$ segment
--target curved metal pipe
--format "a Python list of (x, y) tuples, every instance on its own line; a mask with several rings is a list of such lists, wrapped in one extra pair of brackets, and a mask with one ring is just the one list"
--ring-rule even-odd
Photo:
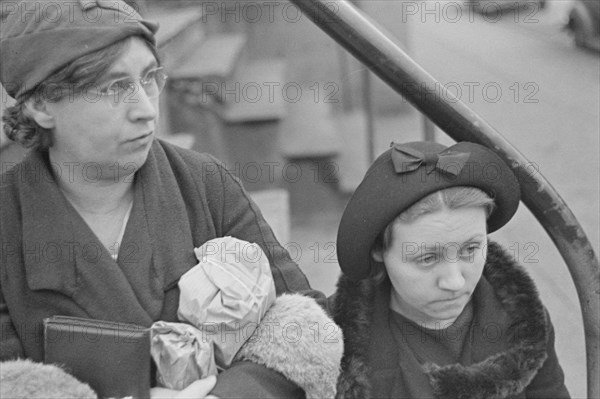
[[(344, 0), (329, 1), (317, 0), (290, 0), (318, 26), (424, 114), (456, 141), (468, 141), (481, 144), (497, 152), (513, 169), (521, 183), (522, 200), (545, 229), (559, 250), (566, 263), (576, 287), (583, 316), (587, 362), (588, 398), (600, 398), (600, 371), (599, 367), (600, 341), (600, 277), (598, 261), (590, 243), (576, 218), (558, 193), (541, 174), (528, 168), (531, 163), (498, 132), (482, 118), (470, 109), (416, 63), (374, 24), (349, 2)], [(434, 87), (441, 91), (432, 97), (430, 90)]]

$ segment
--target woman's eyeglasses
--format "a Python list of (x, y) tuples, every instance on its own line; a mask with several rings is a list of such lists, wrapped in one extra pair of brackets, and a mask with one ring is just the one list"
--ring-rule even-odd
[(99, 84), (71, 85), (61, 84), (47, 84), (41, 92), (42, 99), (51, 102), (56, 102), (67, 98), (71, 101), (77, 96), (90, 103), (103, 102), (107, 103), (112, 107), (116, 107), (122, 104), (135, 103), (139, 101), (139, 93), (141, 88), (144, 91), (147, 97), (153, 99), (159, 96), (165, 86), (168, 77), (163, 71), (164, 67), (158, 67), (150, 70), (142, 77), (135, 79), (126, 77)]
[(134, 103), (138, 101), (137, 95), (141, 87), (149, 98), (157, 98), (164, 88), (168, 77), (164, 72), (162, 67), (152, 69), (146, 73), (146, 75), (137, 79), (123, 78), (108, 82), (106, 85), (101, 85), (98, 94), (113, 106), (117, 106), (124, 103)]

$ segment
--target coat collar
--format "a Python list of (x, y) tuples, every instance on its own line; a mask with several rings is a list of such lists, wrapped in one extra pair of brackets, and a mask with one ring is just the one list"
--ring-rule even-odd
[[(136, 174), (134, 204), (119, 253), (119, 263), (115, 262), (84, 221), (66, 199), (56, 184), (47, 153), (33, 153), (19, 166), (21, 179), (20, 202), (22, 206), (22, 243), (27, 282), (31, 290), (53, 290), (69, 296), (92, 318), (148, 325), (159, 316), (162, 309), (164, 291), (174, 286), (182, 274), (195, 264), (191, 230), (183, 197), (168, 159), (160, 144), (155, 141), (145, 164)], [(60, 168), (53, 171), (60, 174)]]
[[(343, 371), (338, 383), (338, 398), (370, 398), (372, 393), (370, 378), (371, 372), (376, 369), (396, 370), (389, 378), (392, 389), (405, 390), (400, 374), (412, 373), (408, 377), (411, 381), (422, 380), (426, 392), (436, 398), (504, 398), (519, 393), (526, 387), (542, 365), (547, 356), (545, 349), (549, 334), (545, 312), (533, 282), (523, 269), (497, 244), (489, 241), (487, 262), (484, 268), (484, 277), (497, 301), (497, 305), (506, 315), (506, 340), (498, 347), (503, 349), (474, 364), (465, 366), (456, 364), (441, 367), (434, 364), (426, 365), (422, 371), (415, 372), (414, 363), (409, 360), (410, 354), (405, 352), (401, 345), (395, 346), (388, 328), (381, 328), (387, 318), (387, 303), (381, 306), (382, 287), (369, 280), (352, 281), (344, 276), (340, 278), (334, 302), (334, 319), (343, 330), (345, 339), (345, 353), (342, 362)], [(372, 353), (382, 354), (378, 359), (373, 360)], [(375, 328), (378, 339), (371, 341)]]

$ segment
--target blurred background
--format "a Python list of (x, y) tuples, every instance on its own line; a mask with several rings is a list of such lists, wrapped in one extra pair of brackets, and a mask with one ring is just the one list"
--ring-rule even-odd
[[(160, 21), (159, 44), (170, 81), (161, 101), (161, 137), (188, 148), (214, 154), (244, 182), (282, 243), (306, 273), (313, 287), (332, 295), (339, 272), (335, 251), (337, 226), (345, 204), (375, 155), (384, 151), (390, 143), (428, 139), (451, 145), (452, 141), (313, 24), (298, 8), (286, 1), (254, 1), (136, 0), (133, 5), (149, 18)], [(475, 4), (459, 1), (370, 0), (353, 2), (390, 34), (394, 41), (456, 96), (498, 130), (531, 161), (531, 172), (543, 174), (563, 197), (583, 227), (598, 255), (600, 233), (599, 184), (600, 156), (600, 68), (598, 24), (599, 0), (584, 1), (568, 0), (481, 0)], [(513, 221), (492, 237), (512, 252), (534, 276), (557, 331), (557, 347), (571, 393), (576, 398), (586, 397), (585, 354), (581, 316), (575, 289), (559, 252), (527, 209), (522, 205)], [(0, 154), (3, 172), (23, 157), (24, 151), (1, 135)], [(422, 95), (442, 96), (440, 87), (421, 87)], [(12, 102), (2, 91), (2, 110)], [(334, 10), (336, 1), (328, 2)]]

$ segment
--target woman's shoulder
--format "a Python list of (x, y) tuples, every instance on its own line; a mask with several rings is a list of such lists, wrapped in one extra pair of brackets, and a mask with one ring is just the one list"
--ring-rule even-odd
[(222, 185), (223, 181), (223, 175), (227, 173), (224, 163), (209, 153), (204, 153), (180, 147), (158, 138), (153, 145), (152, 150), (160, 165), (160, 158), (165, 159), (169, 164), (172, 170), (175, 172), (176, 178), (181, 179), (186, 176), (197, 182), (199, 181), (205, 184), (213, 185), (214, 184)]
[(19, 162), (9, 161), (3, 161), (0, 163), (1, 167), (0, 172), (0, 189), (4, 190), (8, 187), (15, 185), (26, 179), (31, 179), (42, 175), (43, 171), (41, 167), (45, 166), (40, 163), (44, 161), (43, 154), (35, 151), (29, 151)]
[(205, 164), (216, 164), (220, 165), (222, 163), (216, 158), (208, 153), (200, 152), (180, 147), (167, 141), (160, 139), (155, 139), (154, 151), (160, 148), (171, 161), (175, 160), (186, 163), (191, 166), (201, 166)]
[(6, 222), (7, 218), (15, 216), (19, 213), (17, 211), (20, 206), (22, 192), (26, 186), (34, 186), (41, 181), (52, 181), (53, 177), (43, 153), (31, 151), (19, 162), (1, 162), (0, 185), (0, 210), (3, 222)]

